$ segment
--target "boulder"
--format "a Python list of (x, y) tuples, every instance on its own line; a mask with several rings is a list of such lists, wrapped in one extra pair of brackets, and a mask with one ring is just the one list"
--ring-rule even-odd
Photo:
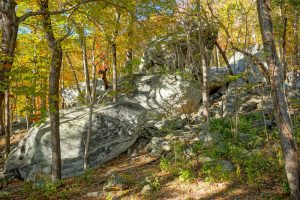
[(153, 111), (161, 113), (168, 113), (172, 112), (183, 113), (191, 113), (198, 109), (201, 98), (201, 93), (200, 86), (196, 83), (191, 82), (193, 81), (184, 80), (182, 77), (174, 75), (150, 75), (146, 76), (142, 75), (135, 75), (133, 85), (136, 89), (134, 91), (127, 94), (122, 95), (119, 99), (140, 104), (142, 106), (149, 111)]
[[(141, 71), (158, 71), (162, 69), (176, 70), (177, 69), (183, 69), (187, 68), (192, 69), (198, 67), (196, 63), (192, 62), (191, 61), (190, 55), (197, 59), (198, 55), (201, 50), (199, 47), (199, 43), (198, 39), (199, 35), (199, 23), (194, 20), (188, 20), (189, 22), (185, 21), (184, 23), (178, 23), (176, 27), (169, 30), (165, 34), (152, 38), (152, 39), (144, 50), (144, 53), (139, 67)], [(213, 51), (214, 44), (217, 39), (218, 32), (217, 28), (201, 24), (203, 31), (203, 39), (205, 40), (204, 44), (208, 51)], [(187, 22), (188, 24), (188, 31), (186, 28)]]
[[(92, 129), (88, 160), (88, 167), (94, 168), (114, 158), (125, 151), (133, 145), (139, 136), (140, 131), (145, 120), (145, 109), (139, 105), (133, 103), (120, 101), (120, 102), (103, 107), (97, 105), (94, 109)], [(34, 180), (35, 176), (40, 173), (51, 174), (51, 165), (52, 159), (50, 125), (48, 120), (46, 123), (38, 127), (33, 127), (25, 137), (21, 140), (16, 149), (11, 152), (5, 164), (5, 171), (7, 175), (29, 180)], [(89, 124), (88, 119), (88, 109), (81, 107), (62, 111), (60, 115), (60, 136), (61, 140), (62, 178), (83, 174), (83, 164), (84, 142)]]

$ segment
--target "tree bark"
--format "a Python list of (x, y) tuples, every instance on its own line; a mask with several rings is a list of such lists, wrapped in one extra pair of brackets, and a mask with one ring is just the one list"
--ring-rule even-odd
[(297, 146), (292, 134), (292, 128), (289, 110), (285, 96), (283, 76), (282, 66), (279, 60), (274, 40), (273, 26), (272, 24), (270, 6), (270, 0), (257, 0), (257, 8), (262, 38), (265, 52), (266, 52), (266, 58), (269, 68), (271, 87), (274, 105), (274, 110), (280, 138), (281, 145), (283, 153), (285, 164), (285, 168), (289, 185), (292, 198), (296, 199), (300, 199), (298, 166)]
[(113, 60), (113, 67), (112, 65), (113, 71), (113, 102), (116, 102), (117, 100), (117, 50), (116, 39), (119, 34), (119, 27), (121, 18), (121, 14), (117, 8), (116, 7), (115, 19), (115, 23), (116, 23), (113, 34), (112, 35), (112, 39), (110, 43), (111, 43), (112, 52)]
[(5, 110), (6, 118), (5, 116), (6, 123), (6, 127), (5, 144), (5, 157), (7, 157), (9, 155), (10, 151), (10, 144), (11, 128), (11, 117), (10, 100), (10, 91), (8, 87), (7, 90), (5, 97)]
[[(61, 72), (62, 70), (61, 74), (62, 72), (61, 77), (61, 91), (63, 91), (65, 87), (65, 81), (64, 77), (65, 73), (65, 68), (63, 64), (62, 64), (61, 68), (62, 66)], [(65, 101), (63, 97), (62, 99), (61, 108), (64, 109), (65, 109)]]
[(87, 170), (88, 166), (88, 159), (90, 142), (91, 132), (92, 134), (93, 112), (97, 94), (96, 90), (97, 86), (96, 75), (96, 70), (95, 51), (95, 37), (93, 42), (92, 57), (92, 81), (93, 85), (92, 89), (92, 93), (90, 93), (91, 96), (89, 97), (90, 101), (89, 106), (89, 125), (85, 143), (84, 156), (84, 162), (83, 166), (84, 170)]
[(116, 45), (115, 43), (112, 43), (111, 47), (112, 49), (113, 62), (112, 62), (113, 78), (113, 102), (116, 102), (117, 100), (117, 57), (116, 50), (117, 52)]
[(81, 92), (81, 89), (80, 88), (78, 79), (75, 69), (71, 60), (71, 58), (69, 54), (69, 53), (66, 52), (65, 54), (67, 59), (73, 75), (75, 81), (76, 87), (80, 95)]
[(204, 32), (202, 25), (201, 14), (200, 12), (201, 8), (200, 0), (198, 0), (197, 3), (197, 12), (199, 27), (198, 37), (199, 43), (199, 49), (200, 63), (202, 75), (202, 96), (203, 106), (204, 108), (203, 113), (205, 120), (205, 124), (204, 131), (206, 132), (208, 131), (209, 123), (209, 93), (208, 78), (209, 68), (208, 70), (209, 65), (208, 50), (206, 46), (207, 41), (204, 40), (206, 40)]
[(298, 33), (299, 31), (298, 25), (299, 27), (299, 14), (297, 10), (295, 8), (295, 20), (293, 25), (294, 37), (294, 56), (293, 60), (294, 66), (292, 77), (292, 84), (291, 84), (293, 89), (296, 90), (297, 85), (297, 70), (300, 70), (300, 46)]
[(216, 40), (216, 44), (215, 42), (217, 48), (221, 54), (222, 57), (228, 69), (229, 73), (229, 74), (233, 76), (234, 75), (229, 62), (225, 52), (223, 50), (217, 41)]
[[(8, 73), (12, 70), (11, 69), (14, 59), (14, 54), (15, 50), (18, 31), (18, 19), (15, 11), (16, 3), (12, 0), (0, 0), (0, 27), (2, 35), (1, 36), (1, 41), (0, 48), (1, 52), (0, 65), (0, 106), (1, 108), (5, 96), (5, 92), (9, 85), (9, 77)], [(0, 118), (0, 128), (1, 134), (5, 134), (5, 131), (3, 119), (3, 114)]]
[(90, 103), (91, 91), (90, 82), (90, 78), (88, 66), (87, 50), (86, 47), (86, 39), (84, 33), (84, 26), (83, 28), (80, 24), (76, 24), (77, 29), (79, 36), (80, 46), (81, 44), (82, 55), (83, 69), (85, 77), (86, 89), (86, 103), (88, 104)]
[[(52, 181), (57, 182), (61, 177), (61, 158), (60, 143), (59, 120), (59, 87), (60, 73), (62, 61), (62, 49), (59, 40), (56, 39), (53, 32), (50, 15), (46, 14), (41, 18), (43, 18), (42, 22), (49, 49), (51, 50), (51, 59), (49, 79), (49, 98), (48, 96), (51, 130), (52, 157)], [(48, 0), (40, 0), (40, 9), (47, 12), (48, 10)]]
[[(283, 11), (280, 12), (284, 13), (282, 15), (283, 26), (282, 39), (281, 37), (282, 45), (281, 43), (282, 47), (282, 59), (281, 63), (282, 61), (283, 73), (284, 81), (286, 80), (287, 66), (287, 62), (286, 58), (287, 48), (286, 38), (287, 30), (288, 21), (287, 17)], [(283, 10), (283, 8), (280, 9)]]
[(3, 95), (5, 94), (0, 92), (0, 99), (2, 99), (2, 101), (0, 101), (0, 134), (1, 136), (5, 135), (5, 129), (4, 122), (3, 107), (3, 102), (2, 104), (4, 97), (1, 96), (5, 96)]

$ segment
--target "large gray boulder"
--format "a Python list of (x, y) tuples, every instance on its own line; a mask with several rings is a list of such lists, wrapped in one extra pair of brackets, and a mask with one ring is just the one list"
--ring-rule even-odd
[[(117, 156), (132, 146), (138, 138), (145, 119), (145, 109), (137, 104), (122, 101), (118, 103), (103, 107), (96, 106), (94, 110), (90, 143), (88, 162), (88, 166), (92, 168), (101, 165)], [(5, 164), (5, 171), (8, 176), (12, 176), (30, 180), (34, 180), (36, 175), (42, 173), (51, 174), (51, 164), (52, 160), (51, 147), (51, 137), (49, 120), (46, 123), (38, 127), (33, 127), (25, 137), (21, 141), (18, 145), (10, 154)], [(84, 142), (89, 124), (88, 119), (88, 109), (80, 107), (62, 111), (60, 121), (61, 150), (62, 162), (62, 178), (83, 174), (83, 162)]]
[[(134, 81), (135, 90), (131, 93), (120, 95), (118, 103), (105, 106), (95, 106), (93, 117), (88, 163), (89, 167), (93, 168), (103, 164), (129, 149), (135, 143), (137, 139), (142, 133), (142, 129), (148, 113), (164, 113), (168, 112), (183, 113), (189, 113), (197, 110), (201, 99), (201, 92), (198, 85), (174, 75), (162, 76), (156, 75), (148, 76), (136, 75)], [(36, 175), (42, 173), (51, 174), (51, 161), (52, 163), (50, 125), (48, 120), (45, 124), (31, 129), (9, 156), (5, 164), (5, 171), (8, 176), (13, 176), (31, 180), (35, 179)], [(79, 107), (61, 111), (60, 118), (61, 151), (62, 159), (62, 175), (64, 178), (81, 174), (83, 171), (83, 160), (84, 142), (89, 124), (88, 119), (88, 108), (84, 107)], [(121, 83), (120, 89), (123, 87)]]
[(142, 75), (135, 75), (133, 86), (135, 87), (134, 91), (127, 94), (121, 95), (120, 99), (123, 100), (133, 102), (139, 104), (149, 111), (164, 113), (168, 113), (172, 112), (179, 113), (191, 113), (197, 110), (202, 97), (199, 83), (186, 80), (179, 76), (173, 75), (150, 75), (146, 76)]

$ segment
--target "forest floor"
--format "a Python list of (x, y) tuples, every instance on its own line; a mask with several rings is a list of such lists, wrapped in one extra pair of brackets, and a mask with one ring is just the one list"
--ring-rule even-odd
[[(117, 199), (172, 199), (220, 199), (225, 200), (237, 199), (289, 199), (287, 194), (282, 190), (282, 186), (274, 183), (273, 178), (278, 175), (274, 174), (270, 177), (266, 177), (263, 187), (252, 186), (240, 180), (236, 180), (216, 182), (206, 181), (202, 176), (186, 181), (182, 181), (178, 176), (172, 173), (161, 170), (158, 158), (147, 156), (140, 156), (134, 159), (129, 159), (126, 154), (122, 154), (115, 159), (104, 165), (81, 176), (64, 180), (59, 187), (52, 187), (53, 185), (49, 184), (48, 187), (41, 188), (37, 188), (31, 183), (19, 180), (14, 180), (7, 183), (2, 183), (0, 194), (0, 199), (14, 200), (33, 199)], [(112, 191), (104, 194), (102, 189), (105, 183), (112, 173), (117, 173), (129, 180), (128, 189), (122, 190)], [(150, 176), (155, 178), (153, 184), (155, 187), (148, 193), (141, 192), (145, 184), (145, 179)], [(16, 144), (26, 133), (25, 129), (15, 133), (12, 137), (12, 143)], [(0, 151), (3, 151), (5, 138), (0, 136)], [(1, 169), (3, 166), (3, 159), (1, 159)], [(86, 197), (89, 195), (94, 197)]]

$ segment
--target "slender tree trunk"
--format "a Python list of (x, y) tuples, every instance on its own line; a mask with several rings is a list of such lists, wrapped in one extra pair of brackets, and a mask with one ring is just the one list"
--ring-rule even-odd
[(297, 10), (295, 10), (295, 20), (293, 25), (294, 37), (294, 57), (293, 61), (294, 63), (294, 67), (292, 76), (292, 84), (291, 84), (293, 89), (296, 90), (297, 78), (297, 70), (300, 70), (300, 46), (298, 33), (299, 31), (298, 25), (299, 27), (299, 14)]
[(92, 94), (90, 93), (91, 96), (89, 97), (90, 101), (89, 108), (89, 125), (85, 143), (84, 156), (84, 165), (83, 167), (85, 171), (88, 167), (88, 159), (90, 142), (90, 138), (92, 133), (93, 117), (93, 112), (94, 106), (96, 99), (97, 94), (96, 90), (97, 86), (96, 75), (96, 70), (95, 51), (95, 38), (94, 38), (92, 54), (92, 81), (93, 85), (92, 90)]
[(78, 31), (80, 43), (82, 51), (82, 55), (83, 67), (85, 77), (86, 89), (86, 103), (88, 104), (90, 103), (90, 99), (89, 98), (91, 95), (90, 78), (88, 66), (87, 50), (86, 47), (86, 39), (84, 33), (84, 27), (78, 24), (76, 24), (77, 29)]
[(128, 38), (128, 45), (129, 47), (126, 53), (126, 55), (125, 68), (128, 69), (129, 74), (131, 78), (132, 81), (133, 77), (133, 68), (132, 64), (133, 58), (133, 50), (132, 45), (133, 37), (132, 39), (133, 35), (134, 18), (135, 17), (131, 16), (129, 27), (128, 36), (129, 40)]
[(116, 51), (117, 51), (116, 47), (116, 43), (112, 43), (111, 47), (112, 49), (113, 62), (112, 62), (113, 78), (113, 102), (116, 102), (117, 100), (117, 56)]
[(40, 98), (41, 98), (41, 104), (40, 111), (42, 116), (45, 116), (45, 114), (47, 111), (47, 93), (46, 95), (47, 87), (47, 78), (46, 78), (42, 76), (40, 80), (41, 88), (42, 90)]
[(215, 49), (215, 60), (216, 58), (215, 62), (216, 60), (217, 72), (219, 72), (220, 62), (219, 51), (217, 47)]
[(208, 56), (208, 51), (205, 44), (205, 36), (201, 22), (202, 22), (200, 15), (200, 11), (201, 7), (200, 0), (198, 0), (197, 3), (197, 11), (199, 27), (198, 37), (199, 43), (200, 65), (202, 68), (202, 98), (204, 110), (203, 115), (204, 113), (205, 122), (205, 126), (206, 132), (208, 131), (209, 123), (209, 95), (208, 78), (209, 68), (208, 70), (209, 65)]
[(127, 69), (129, 69), (129, 75), (132, 75), (133, 73), (132, 65), (133, 55), (133, 50), (131, 47), (127, 50), (126, 54), (126, 58), (125, 67)]
[(33, 90), (31, 91), (33, 91), (31, 99), (32, 109), (32, 122), (36, 122), (37, 119), (35, 118), (37, 117), (36, 112), (36, 73), (37, 75), (36, 69), (33, 69), (33, 76), (34, 74), (32, 85)]
[(297, 146), (292, 134), (292, 128), (289, 110), (285, 96), (283, 76), (282, 67), (278, 57), (274, 40), (273, 32), (273, 28), (270, 11), (270, 0), (257, 0), (257, 9), (259, 18), (261, 33), (263, 41), (264, 49), (266, 53), (266, 59), (269, 67), (269, 71), (271, 86), (272, 93), (274, 105), (275, 116), (279, 132), (280, 140), (282, 149), (285, 163), (285, 168), (290, 189), (291, 195), (294, 199), (300, 199), (298, 165)]
[(5, 116), (6, 122), (6, 127), (5, 144), (5, 157), (7, 157), (9, 155), (10, 151), (10, 144), (11, 128), (11, 117), (10, 100), (10, 91), (8, 87), (7, 90), (5, 97), (5, 105), (6, 109), (5, 110), (6, 118)]
[(205, 120), (207, 124), (207, 128), (208, 128), (209, 118), (209, 105), (210, 107), (209, 99), (209, 95), (208, 78), (208, 74), (209, 72), (208, 67), (208, 63), (206, 58), (205, 58), (200, 59), (202, 60), (202, 97), (204, 109), (204, 115), (206, 119)]
[(70, 56), (69, 53), (66, 52), (65, 54), (67, 59), (73, 75), (75, 81), (76, 87), (80, 95), (81, 91), (78, 79), (75, 68), (74, 67)]
[(228, 69), (230, 75), (234, 75), (229, 62), (225, 52), (223, 50), (217, 41), (216, 40), (216, 44), (215, 42), (217, 48), (219, 51)]
[[(62, 65), (62, 71), (61, 69), (62, 73), (61, 78), (62, 76), (61, 81), (61, 90), (63, 91), (65, 87), (65, 81), (64, 77), (65, 79), (64, 74), (65, 69), (63, 63)], [(62, 102), (61, 107), (63, 110), (65, 107), (65, 102), (64, 98), (62, 98)]]
[[(61, 177), (61, 158), (60, 143), (59, 120), (59, 87), (60, 73), (62, 61), (62, 49), (59, 41), (55, 38), (52, 27), (50, 15), (44, 14), (42, 22), (49, 49), (51, 50), (51, 59), (49, 79), (49, 107), (51, 130), (52, 157), (52, 181), (57, 182)], [(40, 9), (43, 10), (48, 11), (48, 0), (40, 0)]]
[[(17, 24), (18, 19), (16, 15), (15, 9), (16, 5), (15, 1), (11, 0), (0, 0), (0, 20), (1, 38), (0, 49), (1, 53), (0, 64), (0, 106), (1, 108), (4, 101), (5, 96), (4, 92), (9, 85), (9, 77), (8, 73), (12, 70), (11, 69), (14, 59), (14, 54), (15, 50), (18, 31), (18, 22)], [(4, 127), (3, 114), (0, 118), (0, 134), (5, 134), (5, 129)]]
[[(0, 101), (0, 134), (1, 136), (5, 135), (5, 129), (4, 122), (3, 107), (3, 101), (4, 100)], [(5, 98), (1, 96), (5, 94), (0, 92), (0, 99), (4, 99)]]
[(281, 38), (282, 42), (282, 59), (281, 63), (282, 62), (284, 82), (286, 80), (287, 66), (286, 56), (287, 50), (286, 41), (287, 25), (288, 20), (286, 16), (285, 17), (285, 13), (282, 17), (283, 24), (283, 28), (282, 39)]

